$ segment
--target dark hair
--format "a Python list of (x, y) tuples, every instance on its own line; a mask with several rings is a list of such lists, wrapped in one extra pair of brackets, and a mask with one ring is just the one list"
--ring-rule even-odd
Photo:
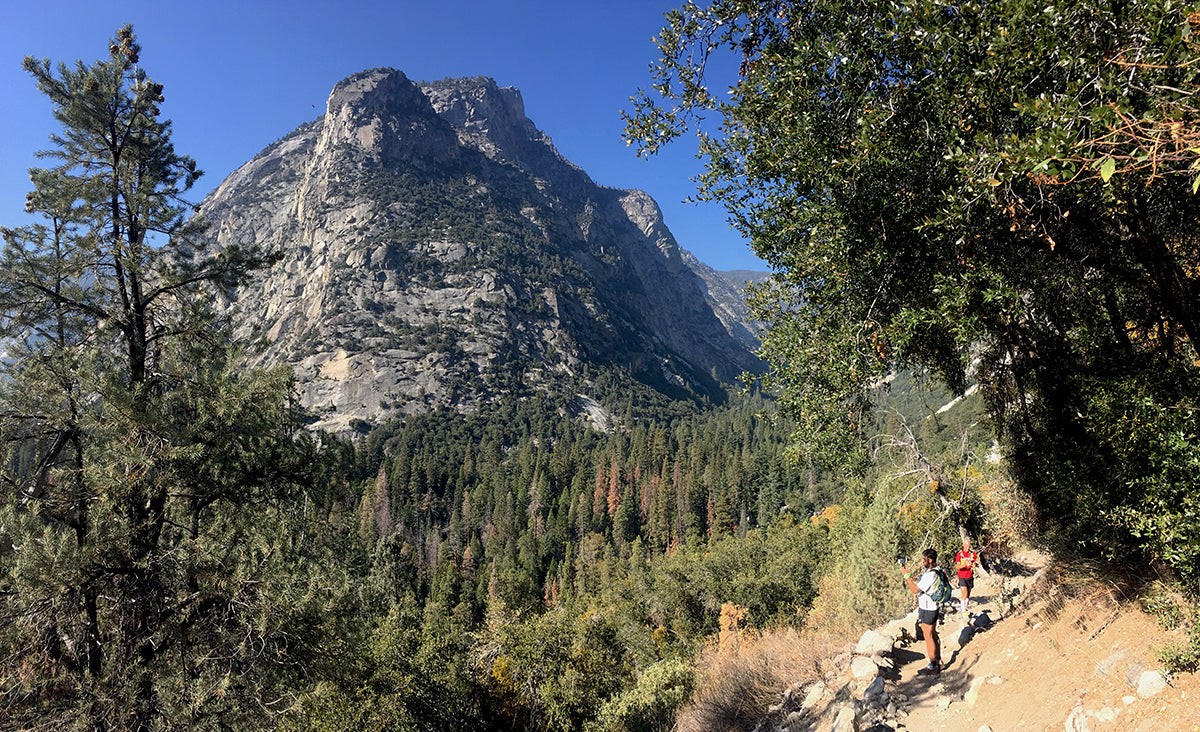
[(932, 548), (928, 548), (923, 551), (923, 555), (931, 560), (931, 561), (936, 562), (937, 560), (937, 554), (936, 550)]

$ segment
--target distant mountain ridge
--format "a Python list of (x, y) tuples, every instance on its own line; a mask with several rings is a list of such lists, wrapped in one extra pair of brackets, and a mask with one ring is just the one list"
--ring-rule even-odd
[(352, 75), (333, 87), (324, 117), (297, 128), (230, 175), (200, 205), (212, 246), (260, 244), (282, 252), (282, 261), (223, 306), (239, 308), (267, 341), (261, 362), (290, 362), (297, 370), (303, 403), (322, 411), (322, 426), (343, 431), (356, 419), (374, 420), (446, 406), (464, 410), (517, 389), (554, 389), (603, 403), (605, 395), (593, 393), (598, 375), (617, 371), (670, 398), (715, 397), (742, 372), (762, 370), (739, 283), (705, 266), (678, 245), (649, 194), (601, 187), (557, 152), (549, 138), (526, 117), (520, 92), (483, 77), (416, 84), (395, 69), (375, 69)]

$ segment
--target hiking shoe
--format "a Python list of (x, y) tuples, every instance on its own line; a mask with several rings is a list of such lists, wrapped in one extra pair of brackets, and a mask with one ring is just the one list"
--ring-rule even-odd
[(917, 671), (919, 675), (928, 675), (939, 674), (941, 671), (940, 663), (932, 662)]

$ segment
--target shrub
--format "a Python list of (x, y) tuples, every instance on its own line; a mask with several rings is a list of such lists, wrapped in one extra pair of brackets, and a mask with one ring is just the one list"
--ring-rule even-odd
[(676, 710), (691, 697), (695, 681), (694, 673), (689, 663), (682, 659), (672, 657), (649, 666), (638, 679), (635, 686), (610, 698), (601, 708), (594, 723), (588, 726), (589, 732), (666, 732), (674, 727)]

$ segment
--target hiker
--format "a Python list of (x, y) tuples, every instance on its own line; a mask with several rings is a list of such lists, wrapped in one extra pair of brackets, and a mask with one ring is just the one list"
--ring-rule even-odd
[(956, 553), (955, 558), (959, 587), (961, 592), (960, 607), (961, 616), (964, 624), (970, 621), (968, 611), (970, 595), (973, 588), (974, 568), (980, 561), (979, 554), (971, 551), (971, 542), (969, 537), (964, 536), (962, 540), (962, 550)]
[(936, 674), (941, 672), (940, 641), (937, 631), (937, 625), (940, 607), (933, 597), (938, 585), (937, 554), (936, 550), (929, 548), (922, 553), (922, 560), (924, 571), (918, 579), (914, 580), (911, 569), (906, 568), (903, 575), (911, 592), (918, 595), (918, 623), (924, 636), (929, 664), (917, 672), (921, 674)]

